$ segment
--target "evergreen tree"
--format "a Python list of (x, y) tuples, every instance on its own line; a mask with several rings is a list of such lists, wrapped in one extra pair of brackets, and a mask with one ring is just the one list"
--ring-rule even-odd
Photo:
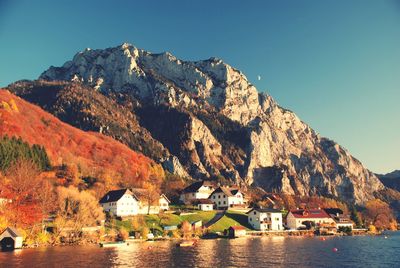
[(355, 206), (353, 205), (351, 208), (351, 212), (350, 216), (352, 221), (355, 223), (356, 227), (361, 227), (362, 225), (361, 219), (360, 219), (357, 211)]
[(0, 138), (0, 170), (3, 171), (7, 170), (12, 164), (21, 159), (27, 160), (31, 160), (41, 171), (49, 170), (51, 167), (49, 159), (44, 147), (34, 144), (36, 145), (31, 146), (20, 138), (4, 136)]

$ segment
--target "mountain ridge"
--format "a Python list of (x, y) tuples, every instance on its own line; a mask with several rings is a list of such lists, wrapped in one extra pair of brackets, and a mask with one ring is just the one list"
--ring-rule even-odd
[(218, 59), (212, 58), (202, 61), (181, 61), (169, 53), (153, 54), (128, 44), (124, 44), (113, 48), (81, 51), (61, 67), (51, 67), (41, 75), (40, 79), (51, 81), (72, 81), (83, 84), (124, 105), (130, 104), (130, 111), (137, 116), (139, 125), (170, 152), (173, 159), (172, 168), (176, 164), (194, 178), (206, 178), (222, 176), (235, 181), (259, 186), (268, 191), (277, 191), (292, 194), (309, 195), (316, 194), (335, 197), (361, 204), (374, 198), (378, 192), (384, 190), (384, 186), (374, 174), (367, 169), (345, 149), (333, 141), (322, 137), (298, 118), (296, 114), (279, 106), (268, 93), (259, 93), (241, 72)]

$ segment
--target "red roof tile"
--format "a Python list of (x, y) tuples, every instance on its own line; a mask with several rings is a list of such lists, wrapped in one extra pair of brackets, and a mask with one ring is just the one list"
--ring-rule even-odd
[(297, 218), (330, 218), (330, 217), (324, 210), (320, 209), (299, 209), (297, 210), (292, 210), (290, 211), (296, 219)]

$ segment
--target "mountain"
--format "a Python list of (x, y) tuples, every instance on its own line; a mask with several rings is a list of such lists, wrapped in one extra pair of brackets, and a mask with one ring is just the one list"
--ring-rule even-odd
[(5, 90), (0, 90), (0, 135), (14, 136), (19, 137), (30, 144), (36, 144), (44, 146), (49, 157), (53, 165), (72, 164), (77, 166), (81, 171), (87, 175), (96, 175), (95, 172), (103, 174), (107, 172), (113, 174), (121, 178), (128, 178), (135, 182), (148, 179), (154, 169), (157, 165), (150, 159), (107, 136), (93, 132), (86, 132), (68, 125), (40, 108), (32, 104), (27, 102)]
[[(87, 49), (78, 53), (61, 67), (51, 67), (43, 73), (36, 82), (21, 82), (8, 86), (9, 90), (38, 105), (65, 121), (83, 129), (100, 130), (133, 148), (141, 150), (135, 143), (142, 145), (142, 152), (159, 162), (167, 169), (176, 173), (186, 173), (196, 179), (224, 177), (240, 183), (252, 184), (271, 191), (302, 195), (316, 194), (338, 198), (361, 205), (378, 194), (386, 188), (375, 175), (367, 169), (345, 149), (333, 141), (322, 137), (290, 111), (281, 107), (266, 93), (260, 93), (247, 79), (243, 73), (217, 58), (199, 61), (183, 61), (168, 53), (154, 54), (127, 44), (115, 47), (104, 49)], [(153, 144), (158, 156), (151, 155), (146, 144)], [(60, 84), (57, 89), (51, 89), (51, 83)], [(115, 126), (119, 131), (112, 131)], [(80, 89), (70, 90), (75, 87)]]
[(391, 188), (395, 190), (400, 191), (400, 170), (395, 170), (395, 171), (385, 174), (377, 174), (378, 177), (381, 181), (386, 187)]

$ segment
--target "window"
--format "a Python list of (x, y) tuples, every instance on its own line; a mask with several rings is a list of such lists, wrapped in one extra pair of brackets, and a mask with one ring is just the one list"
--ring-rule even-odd
[(256, 215), (256, 211), (254, 211), (253, 214)]
[(195, 193), (192, 193), (193, 198), (195, 195)]
[(213, 195), (213, 199), (217, 198), (215, 196), (215, 195)]
[(224, 194), (223, 197), (224, 198), (227, 196)]
[(223, 201), (223, 204), (226, 204), (226, 201)]
[(221, 198), (220, 194), (219, 196), (218, 194), (218, 198)]
[(218, 205), (222, 204), (220, 203), (222, 202), (218, 201)]
[(249, 220), (252, 221), (252, 218), (250, 216)]

